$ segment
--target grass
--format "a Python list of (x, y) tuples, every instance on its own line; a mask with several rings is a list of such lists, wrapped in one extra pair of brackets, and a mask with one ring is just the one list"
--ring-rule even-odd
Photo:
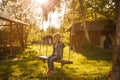
[[(48, 56), (51, 55), (52, 51), (52, 47), (50, 46), (46, 46), (32, 45), (25, 49), (26, 50), (22, 53), (17, 55), (16, 58), (12, 59), (1, 60), (0, 63), (0, 80), (95, 80), (100, 80), (102, 79), (107, 80), (107, 76), (109, 75), (109, 70), (110, 72), (112, 63), (111, 61), (111, 55), (110, 51), (103, 49), (101, 49), (93, 47), (86, 47), (86, 48), (76, 52), (71, 51), (70, 56), (70, 60), (74, 61), (73, 62), (73, 64), (65, 65), (64, 66), (62, 70), (61, 67), (59, 63), (54, 63), (55, 67), (55, 73), (52, 75), (48, 75), (46, 74), (47, 68), (47, 63), (45, 63), (37, 58), (37, 56), (44, 55), (46, 55), (46, 50)], [(67, 45), (64, 50), (64, 59), (67, 60), (68, 60), (69, 48)], [(41, 47), (41, 51), (40, 49)]]

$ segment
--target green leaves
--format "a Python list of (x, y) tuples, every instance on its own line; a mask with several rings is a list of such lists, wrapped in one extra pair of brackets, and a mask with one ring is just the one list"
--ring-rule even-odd
[[(99, 20), (108, 19), (106, 20), (110, 19), (114, 20), (115, 16), (115, 4), (113, 0), (83, 0), (84, 2), (83, 7), (84, 5), (85, 16), (86, 20), (91, 21), (95, 21)], [(69, 8), (70, 9), (68, 13), (68, 14), (65, 15), (70, 15), (74, 14), (74, 18), (76, 19), (74, 19), (77, 23), (77, 21), (81, 21), (81, 17), (83, 17), (79, 14), (81, 13), (80, 9), (80, 5), (78, 0), (72, 0), (68, 2), (70, 3)], [(68, 16), (71, 21), (73, 21), (73, 16), (69, 17), (71, 16)]]

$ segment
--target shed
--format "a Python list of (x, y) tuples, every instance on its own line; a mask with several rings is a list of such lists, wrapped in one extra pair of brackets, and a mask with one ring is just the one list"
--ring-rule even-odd
[[(108, 20), (104, 20), (100, 21), (87, 21), (86, 24), (88, 31), (91, 43), (94, 45), (101, 46), (99, 47), (104, 47), (104, 43), (106, 39), (106, 36), (109, 36), (110, 38), (114, 38), (113, 37), (115, 34), (115, 25), (112, 21)], [(83, 25), (80, 23), (76, 23), (74, 24), (68, 29), (66, 30), (69, 31), (70, 31), (71, 37), (70, 42), (71, 40), (71, 48), (74, 49), (78, 49), (82, 44), (85, 40), (85, 36), (83, 28)]]
[(15, 46), (13, 44), (13, 37), (16, 37), (17, 34), (13, 36), (13, 31), (14, 33), (13, 28), (14, 27), (15, 27), (17, 31), (19, 38), (20, 48), (23, 49), (25, 45), (24, 46), (24, 41), (23, 34), (24, 36), (23, 32), (24, 26), (27, 26), (28, 24), (22, 21), (9, 16), (2, 13), (0, 13), (0, 28), (1, 28), (0, 31), (2, 33), (2, 28), (1, 27), (6, 27), (7, 25), (8, 29), (9, 30), (5, 30), (7, 31), (6, 34), (10, 35), (8, 36), (4, 35), (4, 34), (0, 34), (0, 42), (1, 40), (0, 45), (0, 53), (2, 53), (2, 51), (6, 50), (10, 51), (10, 55), (11, 54), (13, 49)]
[(52, 35), (46, 35), (46, 36), (42, 38), (42, 43), (48, 45), (54, 44), (53, 43), (53, 39)]

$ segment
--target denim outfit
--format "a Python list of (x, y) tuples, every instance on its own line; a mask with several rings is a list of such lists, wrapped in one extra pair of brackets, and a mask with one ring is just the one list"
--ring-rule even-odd
[(64, 43), (63, 43), (60, 41), (54, 44), (53, 45), (53, 54), (52, 55), (48, 57), (48, 68), (52, 70), (53, 72), (54, 70), (54, 63), (53, 65), (54, 60), (58, 60), (63, 58), (63, 48), (65, 47)]

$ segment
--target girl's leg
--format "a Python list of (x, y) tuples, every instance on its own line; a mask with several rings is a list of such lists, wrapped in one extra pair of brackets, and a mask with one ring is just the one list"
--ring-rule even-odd
[(48, 57), (48, 68), (53, 71), (54, 71), (54, 63), (53, 65), (54, 60), (58, 57), (56, 56), (52, 56)]
[(53, 55), (51, 56), (49, 56), (47, 61), (48, 65), (49, 70), (51, 67), (50, 59), (51, 59)]

